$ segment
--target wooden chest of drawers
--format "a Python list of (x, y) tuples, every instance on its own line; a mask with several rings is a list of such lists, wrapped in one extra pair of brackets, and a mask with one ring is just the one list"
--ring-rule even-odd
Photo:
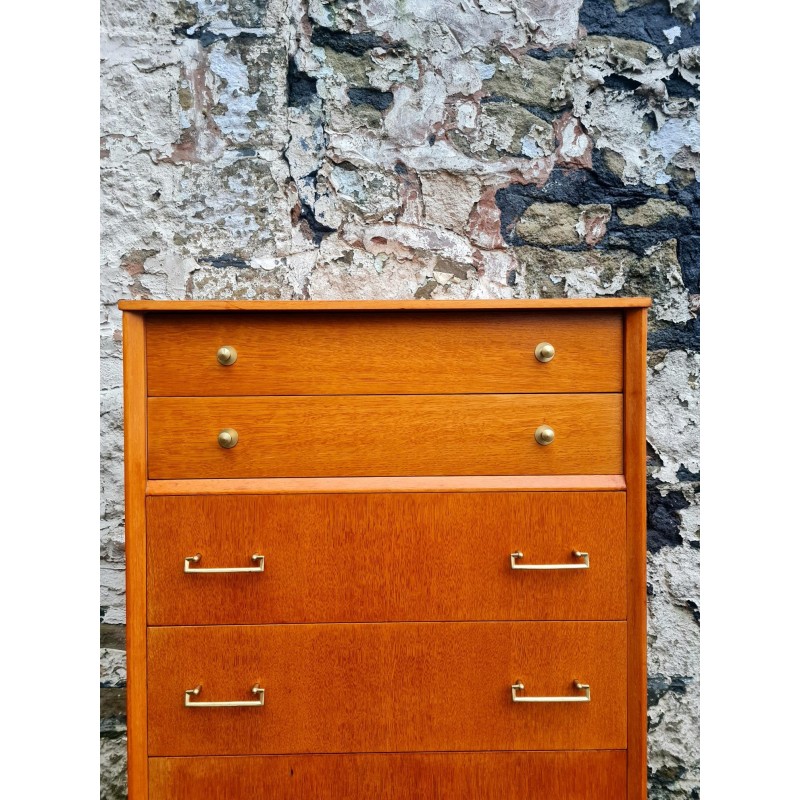
[(134, 800), (318, 798), (640, 800), (646, 796), (645, 555), (645, 368), (647, 299), (622, 300), (320, 303), (123, 301), (128, 649), (129, 796)]

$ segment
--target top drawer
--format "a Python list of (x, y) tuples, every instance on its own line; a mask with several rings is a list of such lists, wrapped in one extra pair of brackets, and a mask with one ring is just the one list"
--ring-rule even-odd
[[(513, 393), (620, 392), (622, 388), (622, 315), (615, 312), (519, 311), (327, 312), (309, 314), (301, 312), (191, 313), (154, 315), (148, 318), (146, 344), (148, 395), (161, 396)], [(534, 353), (539, 343), (551, 343), (556, 353), (550, 361), (539, 361)], [(221, 346), (236, 350), (236, 362), (225, 366), (216, 357)]]

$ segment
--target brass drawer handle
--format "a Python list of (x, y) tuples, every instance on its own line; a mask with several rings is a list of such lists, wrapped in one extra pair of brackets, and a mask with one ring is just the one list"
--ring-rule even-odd
[(185, 707), (197, 708), (202, 707), (251, 707), (264, 706), (264, 692), (266, 691), (257, 684), (252, 687), (251, 692), (259, 696), (257, 700), (231, 701), (192, 701), (191, 697), (199, 694), (203, 685), (199, 685), (194, 688), (185, 691), (184, 703)]
[(574, 683), (575, 688), (584, 692), (584, 696), (563, 696), (549, 697), (519, 696), (516, 692), (524, 690), (524, 685), (519, 681), (511, 686), (512, 702), (519, 702), (544, 703), (569, 702), (590, 702), (590, 685), (581, 683), (576, 680)]
[(227, 428), (219, 432), (217, 441), (220, 447), (227, 449), (235, 447), (238, 442), (238, 433), (235, 429)]
[(252, 561), (257, 562), (257, 566), (251, 567), (211, 568), (192, 568), (190, 564), (199, 562), (202, 558), (200, 553), (184, 559), (184, 573), (247, 573), (264, 572), (264, 556), (259, 554), (255, 554), (250, 557)]
[(589, 553), (582, 551), (572, 551), (574, 557), (583, 559), (584, 563), (578, 564), (573, 564), (569, 563), (563, 564), (518, 564), (517, 559), (523, 558), (523, 553), (519, 551), (510, 554), (511, 569), (516, 570), (553, 570), (576, 569), (590, 569)]
[(535, 439), (538, 444), (544, 446), (550, 445), (554, 441), (555, 433), (553, 429), (546, 425), (540, 425), (535, 432)]
[(218, 349), (216, 356), (218, 363), (223, 366), (229, 366), (235, 363), (238, 357), (238, 354), (235, 348), (231, 346), (223, 346)]
[(553, 345), (547, 342), (540, 342), (535, 349), (535, 357), (539, 362), (546, 363), (552, 360), (555, 356), (555, 349)]

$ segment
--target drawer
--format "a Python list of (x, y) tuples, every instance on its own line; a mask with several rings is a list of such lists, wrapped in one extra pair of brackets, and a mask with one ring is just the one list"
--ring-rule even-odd
[[(475, 493), (179, 496), (151, 497), (147, 499), (147, 596), (149, 625), (257, 624), (261, 623), (577, 619), (624, 619), (626, 614), (625, 492), (483, 492)], [(519, 565), (565, 565), (568, 569), (512, 569), (510, 553), (523, 551)], [(186, 573), (184, 569), (262, 568), (260, 572)], [(588, 552), (589, 569), (583, 569), (584, 559), (573, 556), (573, 551)], [(263, 562), (251, 560), (253, 554), (263, 555)], [(196, 553), (201, 560), (185, 564)]]
[(431, 753), (184, 758), (150, 758), (149, 763), (150, 800), (343, 800), (516, 800), (624, 800), (626, 793), (626, 751), (564, 752)]
[[(476, 622), (468, 623), (422, 623), (177, 627), (149, 628), (147, 638), (148, 748), (151, 756), (434, 751), (617, 749), (626, 747), (626, 625), (622, 622)], [(511, 686), (522, 680), (526, 696), (581, 697), (584, 701), (513, 702)], [(256, 686), (263, 688), (262, 704), (246, 707), (186, 707), (185, 697), (197, 702), (259, 702)], [(576, 680), (591, 687), (591, 701), (573, 685)], [(201, 685), (197, 696), (186, 692)]]
[[(617, 312), (479, 311), (402, 311), (384, 312), (162, 314), (148, 318), (146, 329), (147, 386), (150, 396), (290, 395), (575, 392), (620, 392), (622, 387), (622, 316)], [(224, 346), (235, 348), (237, 361), (224, 367), (217, 360), (218, 349)], [(552, 343), (556, 356), (543, 363), (534, 356), (540, 342)]]
[[(622, 394), (495, 394), (491, 395), (355, 395), (345, 396), (230, 398), (150, 398), (148, 402), (148, 469), (150, 478), (202, 478), (332, 476), (611, 474), (622, 473)], [(225, 428), (238, 432), (238, 443), (228, 450), (218, 445), (217, 436)], [(550, 445), (537, 444), (534, 434), (544, 424), (556, 433)]]

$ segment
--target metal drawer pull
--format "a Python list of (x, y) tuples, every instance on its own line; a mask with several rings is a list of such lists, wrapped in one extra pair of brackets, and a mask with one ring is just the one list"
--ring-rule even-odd
[(218, 701), (214, 702), (204, 701), (191, 701), (191, 695), (197, 696), (200, 693), (202, 686), (201, 684), (192, 689), (185, 691), (185, 696), (184, 705), (187, 707), (249, 707), (264, 706), (264, 692), (266, 691), (257, 684), (252, 687), (251, 692), (258, 695), (258, 700), (230, 701)]
[(251, 560), (259, 564), (253, 567), (212, 568), (192, 568), (190, 564), (199, 562), (202, 554), (198, 554), (184, 559), (184, 573), (247, 573), (264, 572), (264, 556), (259, 554), (255, 554), (251, 556)]
[(549, 425), (540, 425), (536, 430), (534, 436), (537, 443), (542, 446), (547, 446), (553, 443), (555, 436), (554, 430)]
[(219, 432), (217, 440), (220, 447), (227, 449), (232, 449), (238, 442), (238, 433), (235, 429), (227, 428)]
[(523, 558), (523, 553), (519, 551), (510, 554), (511, 569), (516, 570), (553, 570), (576, 569), (590, 569), (589, 553), (581, 551), (573, 551), (572, 555), (583, 560), (584, 563), (578, 564), (518, 564), (517, 559)]
[(238, 355), (236, 349), (232, 346), (223, 346), (218, 349), (216, 357), (219, 364), (223, 366), (230, 366), (236, 362)]
[(584, 692), (585, 696), (564, 696), (548, 697), (518, 696), (517, 691), (524, 691), (524, 685), (519, 681), (511, 686), (512, 702), (519, 702), (544, 703), (567, 702), (590, 702), (590, 685), (581, 683), (576, 680), (574, 683), (575, 688)]
[(547, 342), (541, 342), (535, 346), (535, 357), (539, 362), (546, 363), (552, 360), (555, 356), (555, 349), (553, 345)]

